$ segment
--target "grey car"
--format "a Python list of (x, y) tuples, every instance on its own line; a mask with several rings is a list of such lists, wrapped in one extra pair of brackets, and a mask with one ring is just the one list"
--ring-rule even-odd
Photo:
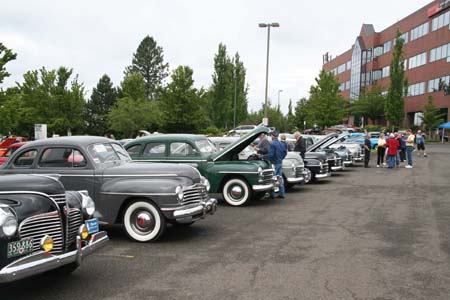
[(112, 224), (123, 224), (127, 234), (131, 239), (141, 242), (155, 241), (163, 234), (167, 223), (178, 225), (189, 225), (209, 214), (213, 214), (216, 209), (216, 200), (208, 197), (209, 183), (194, 167), (186, 165), (164, 164), (153, 164), (132, 162), (128, 154), (118, 142), (105, 138), (88, 136), (49, 138), (48, 139), (29, 143), (17, 150), (4, 166), (0, 167), (0, 174), (58, 174), (65, 187), (70, 190), (87, 190), (93, 199), (97, 208), (96, 216), (100, 222)]

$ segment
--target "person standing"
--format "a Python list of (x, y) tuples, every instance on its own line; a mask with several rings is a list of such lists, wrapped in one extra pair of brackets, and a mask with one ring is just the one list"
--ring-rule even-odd
[(284, 144), (288, 152), (291, 151), (293, 151), (293, 147), (292, 143), (288, 142), (287, 143), (286, 136), (287, 135), (283, 134), (280, 137), (282, 145), (283, 144)]
[(386, 148), (386, 141), (384, 133), (381, 133), (377, 144), (377, 167), (380, 167), (380, 165), (385, 165), (384, 160)]
[(388, 168), (392, 169), (393, 168), (395, 167), (396, 163), (396, 159), (398, 152), (399, 147), (400, 145), (398, 141), (395, 137), (394, 134), (390, 134), (389, 138), (386, 142), (387, 152), (388, 164)]
[(412, 133), (410, 129), (408, 129), (406, 133), (407, 133), (406, 145), (407, 161), (408, 164), (404, 167), (407, 168), (413, 168), (412, 151), (413, 153), (414, 147), (414, 141), (415, 137), (413, 133)]
[(425, 139), (424, 134), (420, 131), (422, 130), (418, 130), (417, 134), (416, 135), (416, 141), (418, 153), (418, 156), (423, 155), (421, 156), (426, 157), (427, 156), (425, 150)]
[(365, 168), (369, 168), (369, 162), (371, 154), (371, 144), (370, 139), (371, 135), (369, 134), (370, 133), (366, 134), (364, 141), (364, 147), (365, 151), (364, 152), (365, 156), (364, 161), (364, 166)]
[(265, 155), (268, 153), (270, 146), (270, 142), (269, 142), (265, 133), (262, 133), (258, 136), (260, 141), (259, 142), (256, 148), (257, 152), (257, 154), (261, 155)]
[[(280, 176), (281, 180), (279, 188), (279, 193), (278, 198), (285, 198), (285, 191), (283, 179), (282, 174), (282, 162), (285, 157), (287, 153), (287, 147), (281, 143), (278, 139), (279, 133), (276, 131), (272, 131), (272, 142), (270, 145), (268, 153), (263, 157), (270, 161), (274, 165), (275, 171), (275, 176)], [(275, 197), (274, 191), (271, 191), (271, 198)]]
[(299, 152), (303, 159), (305, 158), (306, 148), (306, 141), (302, 136), (299, 131), (296, 131), (294, 134), (294, 138), (296, 139), (296, 143), (294, 149), (295, 152)]
[(400, 143), (400, 162), (404, 162), (406, 159), (406, 139), (404, 134), (401, 134), (400, 137), (399, 141)]

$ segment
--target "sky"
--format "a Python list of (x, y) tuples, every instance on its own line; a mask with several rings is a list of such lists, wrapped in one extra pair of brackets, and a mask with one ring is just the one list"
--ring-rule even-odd
[(277, 104), (279, 96), (281, 110), (286, 113), (290, 98), (294, 104), (300, 97), (308, 97), (310, 89), (322, 66), (322, 56), (326, 51), (335, 56), (349, 49), (354, 42), (363, 23), (373, 24), (377, 32), (382, 30), (431, 2), (422, 0), (376, 0), (310, 1), (288, 0), (271, 1), (263, 0), (229, 0), (225, 1), (207, 0), (138, 0), (119, 1), (115, 0), (77, 1), (48, 1), (0, 0), (0, 42), (18, 54), (16, 60), (6, 64), (7, 69), (12, 75), (4, 81), (0, 88), (5, 88), (22, 82), (24, 72), (44, 67), (52, 69), (64, 66), (72, 68), (86, 88), (86, 99), (90, 96), (92, 89), (103, 74), (108, 74), (116, 86), (122, 81), (124, 68), (131, 63), (132, 56), (140, 42), (147, 35), (151, 35), (164, 50), (164, 58), (172, 71), (179, 65), (189, 65), (194, 71), (195, 86), (207, 88), (212, 84), (213, 60), (220, 43), (224, 43), (230, 56), (238, 51), (247, 70), (249, 110), (259, 110), (264, 101), (266, 57), (267, 29), (257, 27), (259, 23), (278, 22), (280, 27), (271, 29), (268, 97), (272, 104)]

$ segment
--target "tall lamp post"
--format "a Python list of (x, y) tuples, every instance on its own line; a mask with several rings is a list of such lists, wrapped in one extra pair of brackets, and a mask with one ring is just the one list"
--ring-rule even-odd
[(278, 90), (278, 108), (280, 108), (280, 93), (284, 91), (282, 90)]
[(269, 59), (270, 39), (270, 28), (273, 27), (280, 27), (279, 23), (260, 23), (259, 26), (261, 28), (267, 28), (267, 49), (266, 68), (266, 74), (265, 93), (265, 102), (264, 113), (264, 117), (267, 118), (268, 104), (268, 77), (269, 63)]

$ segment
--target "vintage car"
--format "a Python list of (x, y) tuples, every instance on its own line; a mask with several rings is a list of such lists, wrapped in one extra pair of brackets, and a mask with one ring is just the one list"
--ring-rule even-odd
[(320, 148), (321, 149), (325, 151), (331, 149), (337, 154), (338, 154), (341, 159), (343, 164), (343, 168), (350, 166), (352, 166), (354, 162), (354, 160), (352, 152), (348, 148), (343, 145), (333, 147), (335, 144), (341, 140), (341, 138), (342, 138), (349, 134), (347, 133), (340, 134), (336, 133), (332, 133), (328, 135), (327, 135), (324, 142), (322, 144)]
[(349, 150), (353, 158), (354, 162), (360, 162), (364, 161), (364, 150), (363, 143), (357, 142), (353, 140), (356, 140), (360, 138), (352, 138), (350, 133), (341, 133), (337, 139), (338, 140), (336, 140), (327, 147), (329, 147), (333, 149), (340, 149), (345, 148)]
[(329, 135), (334, 136), (335, 134), (336, 133), (331, 133), (333, 134), (328, 135), (317, 142), (313, 143), (311, 142), (311, 138), (305, 135), (302, 137), (306, 139), (307, 149), (306, 155), (309, 153), (321, 153), (326, 155), (330, 170), (333, 171), (338, 171), (343, 169), (344, 167), (341, 157), (332, 149), (324, 149), (320, 148), (329, 140)]
[[(291, 188), (295, 185), (308, 183), (311, 178), (311, 174), (309, 170), (304, 167), (303, 161), (299, 153), (292, 152), (288, 152), (286, 156), (283, 161), (283, 177), (284, 183), (286, 188)], [(218, 151), (222, 150), (226, 147), (234, 142), (239, 138), (236, 137), (210, 137), (209, 139), (215, 146)], [(239, 153), (239, 157), (241, 160), (245, 160), (252, 155), (257, 154), (253, 147), (247, 146), (244, 150)]]
[(12, 144), (11, 144), (7, 147), (6, 152), (1, 155), (0, 158), (0, 165), (4, 164), (14, 152), (25, 144), (25, 142), (17, 142)]
[(86, 191), (66, 191), (64, 187), (56, 177), (33, 175), (9, 175), (0, 177), (0, 283), (10, 282), (51, 270), (58, 274), (70, 273), (79, 267), (83, 259), (105, 245), (108, 240), (107, 234), (99, 229), (98, 220), (94, 218), (95, 204)]
[(25, 138), (21, 137), (11, 136), (7, 136), (0, 141), (0, 156), (2, 156), (8, 151), (8, 147), (13, 144), (16, 143), (21, 142), (25, 142), (26, 140)]
[(215, 212), (217, 200), (209, 198), (208, 193), (209, 183), (196, 169), (186, 165), (160, 164), (149, 164), (132, 162), (128, 154), (118, 142), (103, 137), (81, 136), (52, 138), (29, 143), (16, 151), (6, 164), (0, 167), (0, 174), (60, 174), (60, 180), (67, 189), (74, 190), (82, 189), (87, 190), (96, 203), (98, 221), (111, 224), (123, 224), (127, 234), (131, 239), (141, 242), (155, 241), (164, 233), (167, 223), (189, 225), (207, 215)]
[(242, 160), (239, 155), (259, 134), (269, 132), (266, 127), (258, 127), (252, 131), (216, 153), (216, 148), (206, 136), (189, 134), (173, 134), (157, 135), (139, 138), (125, 145), (125, 148), (134, 160), (149, 162), (167, 162), (188, 164), (195, 167), (209, 180), (211, 186), (210, 193), (221, 193), (225, 201), (232, 206), (241, 206), (246, 204), (253, 198), (261, 198), (278, 184), (274, 175), (274, 171), (270, 163), (264, 160)]

